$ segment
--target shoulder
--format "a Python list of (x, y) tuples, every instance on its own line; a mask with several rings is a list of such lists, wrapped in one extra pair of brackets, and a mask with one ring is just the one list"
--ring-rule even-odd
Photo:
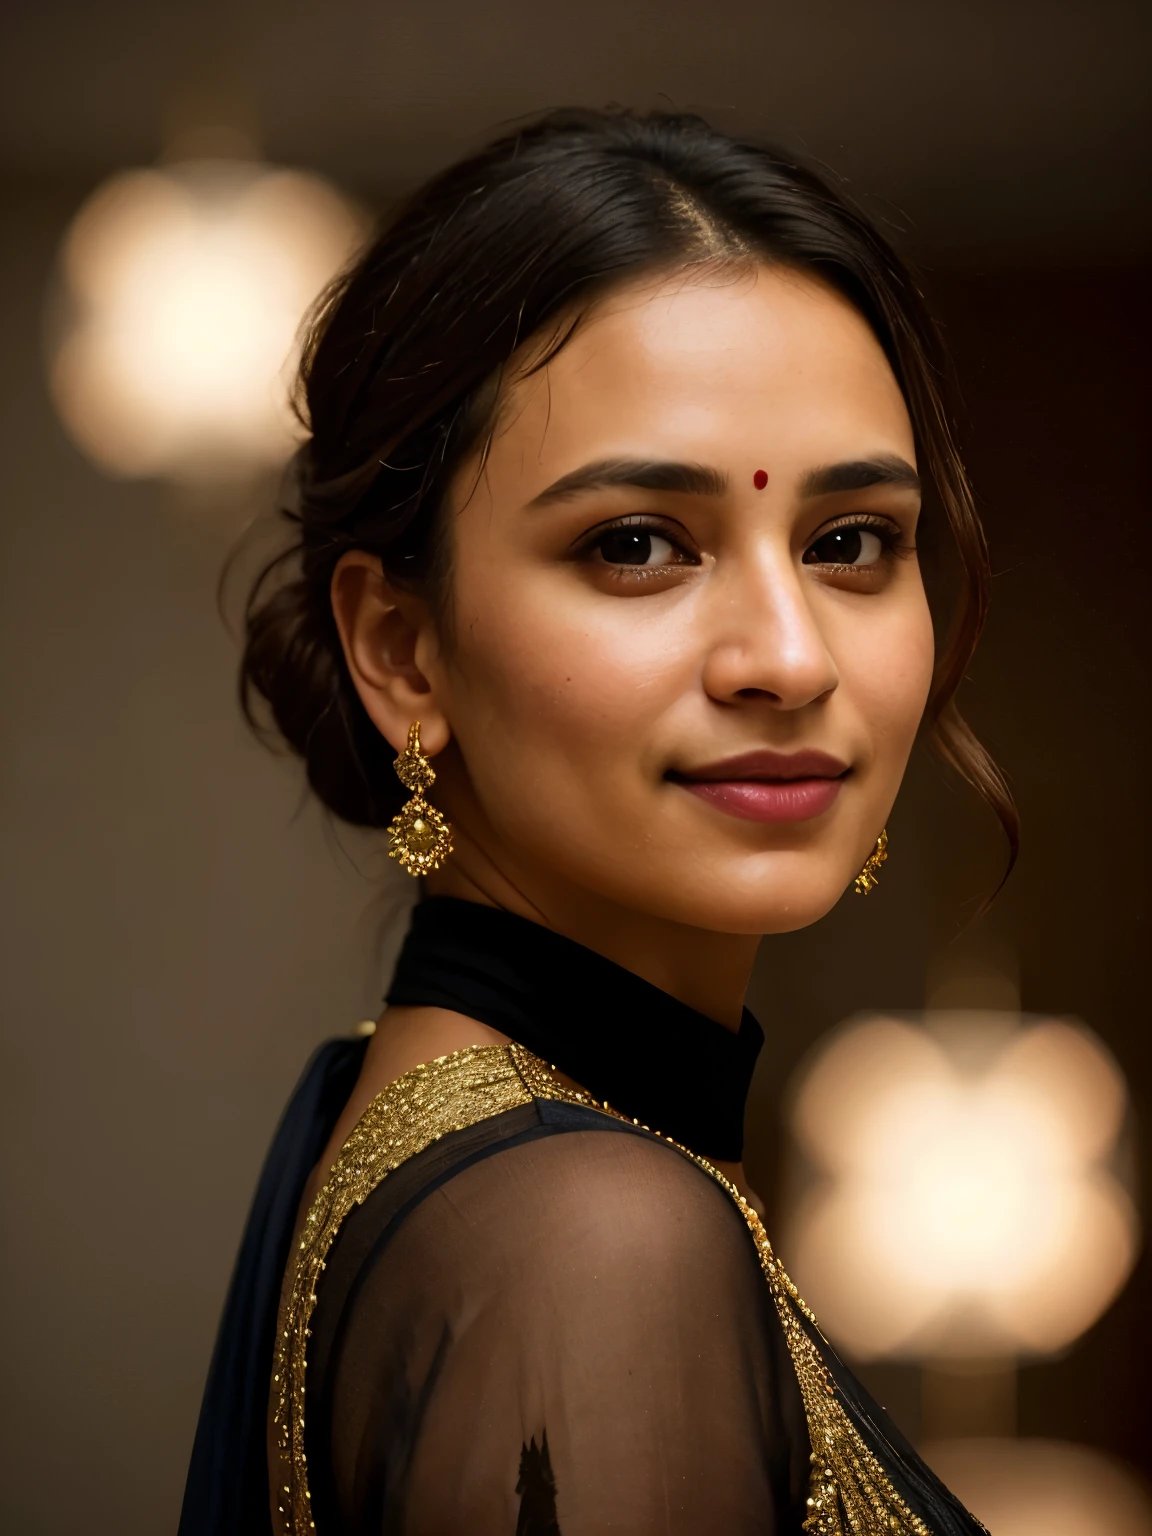
[(591, 1108), (534, 1100), (442, 1136), (388, 1174), (346, 1217), (329, 1252), (315, 1322), (319, 1340), (356, 1316), (357, 1328), (407, 1327), (418, 1318), (439, 1318), (455, 1338), (482, 1309), (544, 1322), (559, 1313), (594, 1324), (598, 1308), (642, 1310), (654, 1324), (706, 1299), (710, 1313), (721, 1295), (728, 1299), (727, 1316), (749, 1322), (772, 1309), (756, 1246), (741, 1212), (723, 1185), (675, 1146)]
[(330, 1447), (346, 1498), (383, 1446), (412, 1447), (405, 1483), (446, 1513), (437, 1528), (451, 1529), (460, 1508), (500, 1507), (492, 1528), (511, 1529), (521, 1453), (546, 1434), (560, 1491), (581, 1529), (670, 1529), (668, 1500), (681, 1512), (677, 1530), (774, 1528), (765, 1509), (793, 1507), (792, 1485), (805, 1486), (808, 1445), (796, 1379), (751, 1234), (737, 1205), (717, 1180), (672, 1145), (588, 1108), (539, 1100), (446, 1136), (390, 1174), (344, 1224), (321, 1283), (309, 1349), (310, 1467)]
[(619, 1122), (595, 1109), (545, 1103), (538, 1106), (543, 1132), (531, 1147), (509, 1149), (509, 1155), (491, 1165), (488, 1194), (494, 1199), (507, 1199), (511, 1185), (520, 1196), (540, 1201), (565, 1218), (585, 1222), (594, 1228), (606, 1210), (678, 1230), (686, 1217), (706, 1211), (731, 1212), (740, 1226), (739, 1214), (720, 1183), (676, 1146), (646, 1131)]
[(546, 1104), (534, 1105), (535, 1124), (489, 1145), (482, 1156), (466, 1156), (404, 1216), (410, 1239), (396, 1233), (401, 1247), (421, 1248), (434, 1266), (446, 1260), (457, 1273), (522, 1272), (604, 1276), (676, 1271), (695, 1275), (701, 1284), (733, 1271), (760, 1277), (755, 1247), (741, 1213), (721, 1183), (677, 1148), (643, 1131), (621, 1126), (596, 1110)]

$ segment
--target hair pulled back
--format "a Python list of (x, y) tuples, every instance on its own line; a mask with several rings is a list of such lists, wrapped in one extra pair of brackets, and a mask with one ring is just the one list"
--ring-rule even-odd
[(382, 826), (394, 815), (403, 794), (391, 771), (393, 752), (363, 710), (344, 663), (329, 598), (336, 561), (351, 548), (373, 552), (392, 581), (418, 585), (441, 578), (441, 512), (449, 479), (490, 428), (495, 383), (522, 342), (554, 329), (560, 345), (568, 322), (611, 286), (649, 272), (703, 263), (760, 260), (814, 273), (845, 297), (869, 323), (890, 362), (909, 408), (931, 515), (943, 520), (958, 564), (955, 612), (935, 668), (926, 721), (937, 749), (991, 805), (1004, 827), (1014, 859), (1018, 841), (1016, 810), (1000, 772), (959, 715), (953, 699), (983, 626), (991, 585), (987, 548), (940, 394), (946, 362), (939, 334), (910, 271), (866, 219), (812, 172), (769, 149), (731, 138), (692, 115), (565, 110), (511, 133), (426, 183), (389, 219), (372, 245), (320, 300), (303, 350), (298, 401), (311, 435), (294, 459), (296, 542), (262, 571), (247, 598), (240, 696), (248, 719), (256, 725), (258, 696), (266, 701), (278, 731), (304, 760), (311, 788), (336, 815), (356, 825)]

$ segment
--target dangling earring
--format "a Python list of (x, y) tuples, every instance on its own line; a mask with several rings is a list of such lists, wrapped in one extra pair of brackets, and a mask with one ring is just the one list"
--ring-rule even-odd
[(855, 894), (868, 895), (878, 883), (880, 866), (887, 860), (888, 837), (886, 828), (881, 831), (873, 851), (866, 861), (854, 884)]
[(395, 759), (394, 768), (399, 779), (413, 794), (389, 825), (388, 834), (392, 844), (388, 856), (395, 859), (412, 876), (421, 876), (439, 868), (453, 851), (451, 828), (441, 813), (427, 803), (423, 793), (434, 783), (436, 775), (429, 760), (422, 754), (419, 735), (419, 720), (410, 726), (406, 749)]

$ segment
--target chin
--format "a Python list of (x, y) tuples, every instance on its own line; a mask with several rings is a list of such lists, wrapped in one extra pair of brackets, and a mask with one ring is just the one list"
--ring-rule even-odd
[(623, 902), (657, 918), (705, 930), (732, 934), (763, 935), (787, 933), (812, 925), (829, 913), (850, 885), (856, 869), (846, 870), (841, 859), (824, 858), (813, 852), (779, 851), (749, 859), (693, 862), (692, 867), (665, 871), (628, 892)]
[(777, 889), (743, 901), (733, 899), (730, 894), (705, 908), (701, 902), (693, 903), (693, 916), (681, 919), (694, 926), (719, 932), (763, 936), (788, 933), (811, 926), (828, 914), (843, 894), (844, 886), (832, 891), (795, 892)]

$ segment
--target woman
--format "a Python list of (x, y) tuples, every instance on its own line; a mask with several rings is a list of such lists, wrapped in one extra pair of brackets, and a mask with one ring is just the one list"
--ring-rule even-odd
[[(762, 1036), (742, 1002), (760, 938), (817, 921), (851, 884), (868, 893), (886, 855), (885, 822), (921, 724), (1015, 834), (1007, 792), (951, 703), (984, 617), (985, 548), (938, 396), (936, 339), (910, 276), (872, 228), (810, 173), (687, 117), (567, 113), (505, 138), (420, 190), (323, 303), (302, 368), (309, 441), (299, 457), (298, 542), (259, 582), (249, 603), (244, 698), (262, 697), (324, 804), (349, 822), (388, 830), (393, 857), (425, 883), (381, 1024), (369, 1040), (326, 1047), (297, 1091), (265, 1170), (217, 1347), (185, 1502), (184, 1531), (548, 1533), (969, 1532), (981, 1529), (924, 1467), (835, 1356), (772, 1254), (740, 1165), (744, 1101)], [(958, 559), (958, 608), (938, 649), (915, 548), (922, 498)]]

